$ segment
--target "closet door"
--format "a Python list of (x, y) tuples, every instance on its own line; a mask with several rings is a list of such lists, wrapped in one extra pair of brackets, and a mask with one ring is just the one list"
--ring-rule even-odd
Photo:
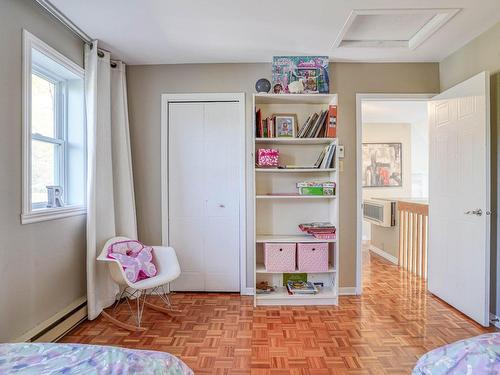
[(176, 251), (181, 267), (181, 275), (172, 285), (172, 290), (187, 291), (239, 291), (239, 197), (238, 134), (238, 104), (231, 102), (214, 103), (179, 103), (169, 104), (169, 234), (169, 243)]
[(238, 103), (226, 102), (222, 103), (205, 103), (205, 131), (204, 160), (206, 204), (205, 266), (205, 285), (207, 291), (239, 291), (239, 210), (238, 205), (239, 192), (238, 143)]
[(205, 212), (206, 206), (203, 184), (204, 168), (203, 162), (204, 156), (204, 105), (197, 103), (175, 103), (169, 105), (168, 152), (169, 240), (169, 245), (175, 249), (182, 271), (180, 277), (171, 284), (172, 290), (199, 291), (205, 290), (205, 241), (204, 237), (206, 216)]

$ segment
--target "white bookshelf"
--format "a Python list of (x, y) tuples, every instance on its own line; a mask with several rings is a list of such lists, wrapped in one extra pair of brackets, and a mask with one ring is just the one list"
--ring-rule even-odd
[[(321, 169), (313, 168), (288, 169), (268, 168), (254, 168), (254, 211), (255, 215), (254, 278), (255, 282), (267, 281), (276, 288), (276, 292), (255, 295), (255, 305), (338, 305), (339, 229), (339, 206), (337, 197), (339, 196), (338, 159), (338, 151), (335, 155), (334, 168)], [(315, 295), (289, 295), (283, 284), (283, 276), (281, 272), (269, 272), (264, 269), (264, 243), (328, 243), (329, 251), (329, 267), (327, 272), (308, 273), (308, 281), (321, 282), (325, 285)], [(253, 109), (260, 109), (264, 118), (279, 113), (295, 113), (300, 127), (311, 113), (326, 109), (331, 104), (337, 104), (337, 94), (303, 94), (295, 95), (273, 94), (255, 94), (253, 98)], [(258, 138), (254, 136), (254, 152), (259, 148), (277, 148), (280, 152), (280, 164), (313, 165), (321, 151), (328, 144), (339, 140), (330, 138)], [(336, 181), (336, 196), (297, 196), (296, 183), (300, 181)], [(298, 227), (299, 223), (328, 220), (337, 227), (337, 239), (321, 240), (305, 234)], [(297, 270), (289, 273), (303, 273)], [(255, 117), (251, 126), (255, 126)]]

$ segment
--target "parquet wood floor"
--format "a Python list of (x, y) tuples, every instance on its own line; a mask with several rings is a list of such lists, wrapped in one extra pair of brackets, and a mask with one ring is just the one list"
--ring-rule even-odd
[[(435, 297), (426, 292), (425, 283), (374, 254), (364, 252), (363, 296), (342, 296), (338, 307), (253, 307), (253, 298), (233, 294), (178, 293), (171, 297), (181, 311), (175, 318), (145, 308), (143, 325), (148, 329), (144, 332), (130, 332), (120, 329), (101, 318), (83, 323), (63, 338), (61, 342), (113, 345), (131, 348), (166, 351), (180, 357), (198, 374), (239, 374), (268, 375), (295, 374), (299, 375), (348, 374), (409, 374), (418, 358), (427, 351), (444, 344), (493, 330), (483, 328)], [(126, 318), (127, 310), (123, 305), (117, 313)]]

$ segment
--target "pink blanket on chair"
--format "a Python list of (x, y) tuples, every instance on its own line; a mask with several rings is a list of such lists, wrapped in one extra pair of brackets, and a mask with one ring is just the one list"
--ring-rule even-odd
[(108, 247), (108, 258), (116, 259), (123, 267), (126, 277), (132, 283), (152, 277), (156, 276), (157, 272), (156, 268), (152, 261), (153, 257), (152, 253), (154, 249), (150, 246), (146, 246), (139, 241), (131, 240), (126, 240), (113, 243)]

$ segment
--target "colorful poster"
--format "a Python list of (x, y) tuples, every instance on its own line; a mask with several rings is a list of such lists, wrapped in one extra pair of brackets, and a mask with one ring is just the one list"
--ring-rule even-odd
[(288, 85), (295, 81), (302, 81), (304, 88), (304, 93), (329, 93), (329, 75), (328, 68), (329, 60), (327, 56), (273, 56), (272, 81), (272, 93), (289, 93)]

